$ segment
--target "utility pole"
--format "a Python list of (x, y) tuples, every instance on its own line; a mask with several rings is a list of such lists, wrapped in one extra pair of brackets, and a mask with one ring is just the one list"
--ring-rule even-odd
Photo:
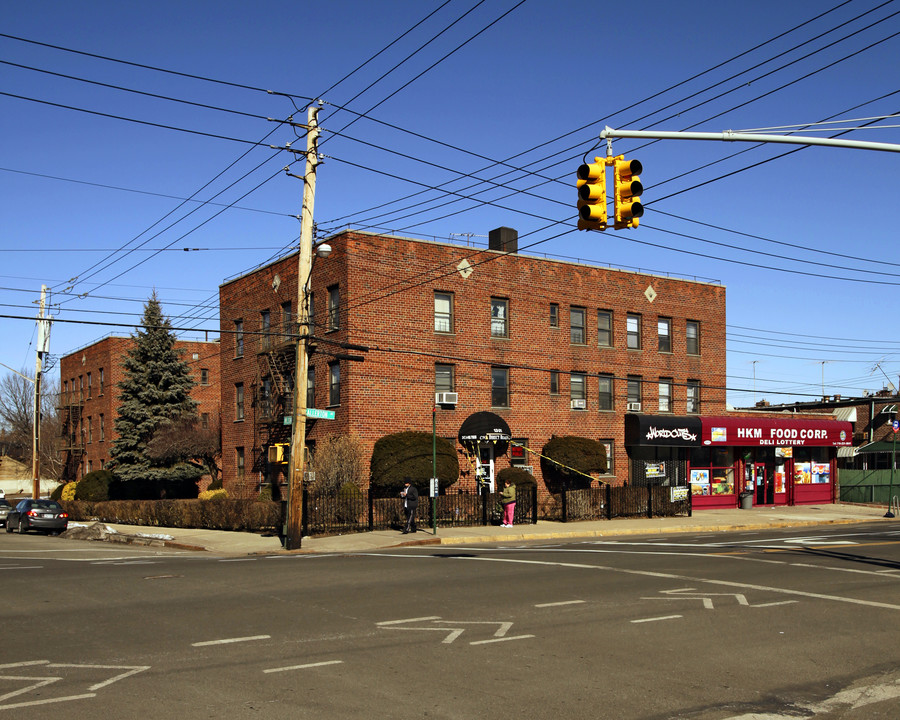
[(301, 548), (303, 503), (303, 483), (306, 455), (306, 434), (308, 354), (307, 344), (310, 333), (309, 320), (308, 293), (312, 264), (313, 240), (313, 220), (316, 174), (316, 168), (318, 164), (317, 147), (319, 132), (317, 122), (318, 106), (311, 106), (308, 111), (306, 165), (304, 177), (304, 188), (301, 215), (301, 231), (298, 261), (298, 311), (299, 334), (296, 357), (290, 462), (288, 508), (285, 538), (285, 549), (292, 550)]
[(41, 421), (41, 385), (43, 356), (49, 351), (49, 337), (50, 321), (44, 317), (47, 289), (47, 285), (42, 285), (39, 308), (35, 375), (34, 382), (33, 433), (33, 460), (32, 464), (33, 484), (33, 499), (40, 498), (40, 457), (41, 443), (40, 439)]

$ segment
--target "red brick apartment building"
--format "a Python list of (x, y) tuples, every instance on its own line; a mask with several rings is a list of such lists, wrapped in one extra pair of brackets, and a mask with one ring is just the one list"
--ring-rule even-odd
[[(131, 337), (109, 336), (63, 357), (60, 364), (60, 394), (59, 405), (63, 438), (62, 450), (64, 466), (63, 477), (65, 481), (77, 481), (86, 473), (104, 468), (110, 457), (110, 450), (116, 437), (115, 424), (119, 401), (118, 383), (124, 378), (123, 358), (134, 341)], [(203, 422), (215, 422), (219, 413), (220, 389), (219, 375), (220, 351), (219, 342), (179, 341), (174, 344), (191, 369), (196, 385), (190, 394), (199, 403), (198, 412)]]
[[(607, 445), (610, 466), (605, 480), (621, 485), (635, 473), (625, 443), (625, 416), (639, 413), (694, 417), (725, 412), (725, 287), (716, 284), (518, 254), (516, 231), (502, 227), (490, 233), (490, 250), (346, 230), (328, 239), (331, 256), (316, 260), (310, 277), (315, 352), (311, 356), (307, 388), (308, 407), (334, 410), (334, 419), (307, 420), (309, 445), (328, 434), (357, 434), (368, 453), (382, 435), (405, 430), (431, 431), (437, 392), (457, 402), (436, 405), (436, 433), (456, 441), (462, 422), (478, 411), (489, 411), (506, 420), (513, 438), (538, 453), (552, 435), (575, 435), (599, 440)], [(278, 477), (283, 466), (268, 462), (268, 446), (289, 440), (295, 351), (298, 257), (294, 254), (220, 285), (223, 476), (226, 487), (252, 492), (270, 476)], [(480, 449), (480, 459), (492, 474), (512, 463), (531, 467), (544, 494), (539, 458), (531, 452), (497, 458), (488, 444)], [(334, 353), (348, 353), (337, 342), (368, 346), (364, 363), (335, 358)], [(474, 489), (474, 473), (460, 447), (461, 488)]]

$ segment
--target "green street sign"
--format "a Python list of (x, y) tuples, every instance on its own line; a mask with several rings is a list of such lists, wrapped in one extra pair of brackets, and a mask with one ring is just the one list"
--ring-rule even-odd
[(323, 419), (333, 420), (335, 417), (335, 411), (329, 410), (324, 410), (312, 408), (307, 408), (306, 415), (308, 418)]

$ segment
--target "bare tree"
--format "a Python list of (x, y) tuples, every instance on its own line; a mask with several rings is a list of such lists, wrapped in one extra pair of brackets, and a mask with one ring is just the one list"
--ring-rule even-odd
[(310, 488), (311, 492), (318, 494), (332, 494), (348, 482), (360, 487), (365, 477), (365, 468), (360, 441), (355, 435), (337, 435), (318, 440), (310, 461), (310, 467), (316, 473), (315, 481)]
[[(3, 452), (13, 458), (28, 465), (32, 464), (33, 434), (34, 383), (26, 377), (27, 373), (23, 370), (21, 374), (9, 373), (0, 378), (0, 426), (2, 430)], [(41, 399), (41, 475), (47, 478), (58, 478), (61, 468), (59, 453), (59, 420), (56, 405), (58, 383), (44, 375), (42, 379)]]

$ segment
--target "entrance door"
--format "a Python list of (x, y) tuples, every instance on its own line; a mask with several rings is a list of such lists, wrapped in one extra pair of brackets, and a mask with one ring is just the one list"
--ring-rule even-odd
[(478, 452), (478, 465), (476, 469), (476, 473), (479, 484), (479, 493), (484, 486), (489, 493), (495, 492), (494, 473), (494, 446), (491, 444), (480, 444)]
[(774, 478), (773, 474), (767, 472), (765, 463), (754, 463), (753, 468), (755, 495), (755, 505), (770, 505), (774, 504)]

